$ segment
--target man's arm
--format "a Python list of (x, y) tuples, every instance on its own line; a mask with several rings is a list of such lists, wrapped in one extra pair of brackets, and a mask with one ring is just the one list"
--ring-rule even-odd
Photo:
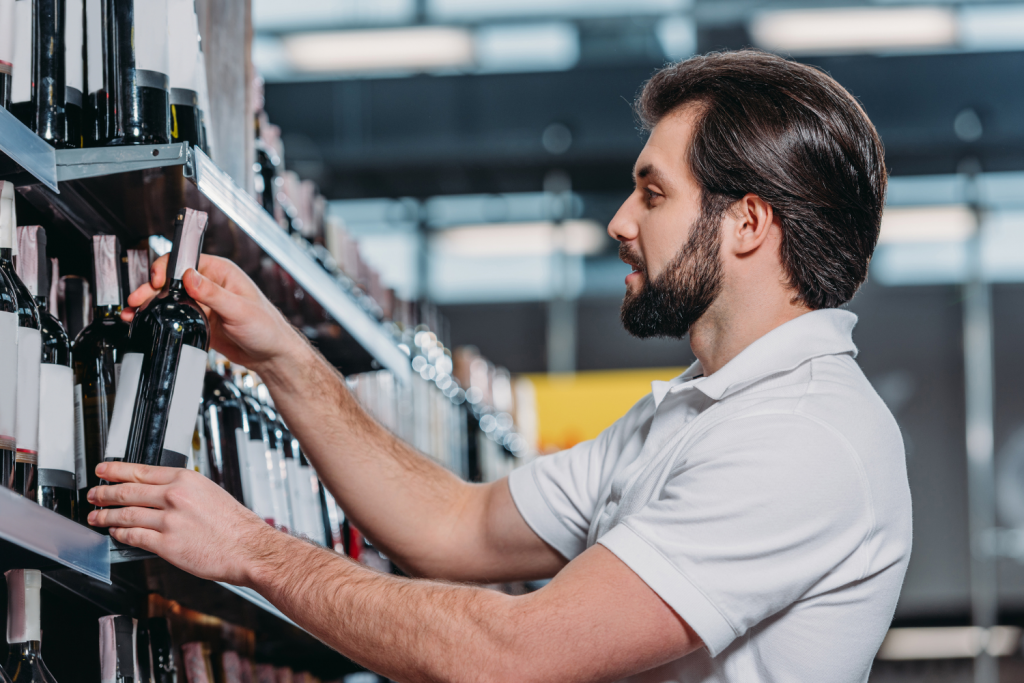
[(96, 504), (128, 506), (91, 512), (89, 522), (110, 527), (114, 539), (157, 553), (180, 568), (206, 578), (250, 586), (265, 596), (298, 624), (351, 659), (391, 678), (403, 681), (614, 681), (681, 657), (703, 646), (699, 636), (634, 573), (604, 546), (593, 546), (571, 562), (545, 587), (530, 595), (514, 597), (476, 587), (431, 581), (405, 579), (375, 572), (336, 554), (273, 530), (213, 483), (194, 472), (112, 462), (100, 465), (96, 471), (106, 480), (126, 484), (91, 489), (89, 499)]
[[(367, 415), (346, 388), (340, 375), (286, 320), (239, 268), (225, 259), (203, 255), (200, 261), (201, 276), (192, 270), (183, 279), (187, 291), (204, 309), (210, 321), (213, 348), (258, 373), (268, 386), (279, 411), (332, 494), (359, 529), (392, 560), (412, 575), (488, 582), (551, 577), (566, 563), (564, 557), (541, 540), (525, 523), (515, 507), (505, 480), (483, 485), (468, 484), (402, 442)], [(140, 307), (163, 286), (167, 260), (164, 256), (153, 265), (151, 282), (130, 295), (128, 304)]]

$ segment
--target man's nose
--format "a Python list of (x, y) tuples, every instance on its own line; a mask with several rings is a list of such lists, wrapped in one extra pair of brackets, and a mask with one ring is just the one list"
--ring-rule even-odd
[(607, 229), (608, 234), (614, 239), (621, 242), (625, 242), (633, 240), (637, 238), (639, 230), (635, 215), (636, 193), (635, 191), (622, 204), (615, 215), (610, 222)]

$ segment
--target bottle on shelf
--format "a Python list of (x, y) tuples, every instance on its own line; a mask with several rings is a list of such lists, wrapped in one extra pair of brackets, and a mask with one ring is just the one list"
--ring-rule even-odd
[(137, 651), (137, 620), (131, 617), (120, 615), (110, 615), (99, 618), (100, 648), (100, 678), (103, 683), (139, 683), (140, 675)]
[(208, 322), (201, 308), (186, 292), (182, 280), (185, 272), (197, 266), (207, 219), (206, 213), (184, 208), (178, 213), (165, 286), (146, 306), (137, 312), (131, 324), (129, 350), (124, 357), (105, 455), (105, 459), (124, 459), (129, 462), (176, 467), (186, 466), (202, 392), (209, 340)]
[(168, 621), (167, 617), (155, 617), (147, 620), (147, 626), (151, 648), (151, 656), (154, 683), (179, 683), (178, 670)]
[(155, 672), (153, 664), (151, 640), (149, 631), (145, 621), (137, 622), (136, 647), (139, 676), (134, 683), (156, 683), (155, 678)]
[(79, 454), (78, 483), (80, 494), (80, 520), (83, 524), (93, 508), (85, 499), (85, 490), (100, 484), (94, 468), (102, 461), (109, 438), (109, 430), (117, 395), (117, 384), (122, 363), (129, 344), (129, 325), (121, 320), (122, 296), (120, 261), (120, 250), (117, 238), (112, 235), (95, 235), (92, 240), (96, 298), (93, 321), (79, 333), (74, 342), (73, 363), (75, 378), (75, 399), (81, 406), (83, 443)]
[(11, 86), (11, 101), (10, 110), (26, 127), (33, 128), (32, 80), (33, 68), (33, 37), (32, 0), (16, 0), (14, 11), (14, 44)]
[(269, 427), (261, 405), (254, 395), (252, 377), (240, 366), (233, 365), (230, 369), (232, 381), (240, 393), (243, 407), (246, 411), (249, 428), (247, 450), (249, 482), (252, 494), (251, 509), (273, 527), (281, 523), (276, 511), (274, 499), (272, 479), (276, 471), (274, 466), (275, 460), (271, 451), (270, 442)]
[(56, 307), (51, 303), (51, 308), (55, 308), (62, 323), (70, 338), (74, 339), (87, 326), (92, 323), (93, 303), (88, 281), (76, 275), (67, 275), (60, 278), (57, 288), (58, 295)]
[(15, 34), (15, 0), (0, 0), (0, 108), (10, 109), (11, 99), (11, 85), (14, 56)]
[(273, 665), (263, 663), (265, 664), (257, 664), (255, 667), (256, 683), (276, 683), (276, 673)]
[(114, 145), (150, 144), (166, 144), (170, 142), (169, 61), (166, 26), (167, 22), (167, 0), (122, 0), (104, 4), (108, 12), (106, 17), (104, 89), (114, 100), (109, 110), (113, 115), (112, 137), (107, 143)]
[(67, 128), (65, 108), (66, 104), (65, 26), (67, 5), (65, 0), (32, 0), (32, 95), (33, 115), (31, 128), (37, 135), (56, 148), (65, 148)]
[(18, 226), (18, 273), (27, 286), (38, 308), (42, 343), (39, 379), (39, 411), (36, 501), (41, 505), (71, 519), (77, 516), (77, 496), (75, 457), (75, 440), (74, 385), (71, 364), (71, 343), (61, 324), (48, 310), (49, 288), (49, 261), (46, 256), (46, 232), (41, 226)]
[(201, 146), (201, 117), (199, 112), (197, 70), (200, 65), (199, 34), (194, 0), (167, 0), (168, 15), (167, 19), (168, 43), (170, 50), (169, 72), (171, 121), (171, 137), (173, 142), (187, 141), (191, 146)]
[(14, 569), (6, 572), (8, 595), (8, 619), (7, 638), (9, 645), (7, 664), (5, 668), (13, 683), (56, 683), (43, 660), (41, 653), (40, 604), (41, 572), (36, 569)]
[[(0, 484), (9, 488), (14, 488), (16, 449), (16, 418), (17, 396), (19, 311), (17, 290), (13, 282), (0, 269), (0, 478)], [(0, 244), (13, 244), (14, 219), (14, 189), (10, 182), (0, 180)]]
[(240, 390), (226, 377), (226, 360), (217, 356), (213, 361), (212, 366), (206, 373), (204, 383), (202, 412), (209, 464), (209, 478), (226, 490), (242, 504), (255, 510), (248, 469), (248, 446), (250, 435), (249, 421)]
[(271, 404), (270, 395), (265, 385), (258, 381), (250, 371), (249, 375), (253, 378), (255, 394), (261, 406), (268, 437), (271, 469), (270, 476), (271, 494), (275, 517), (276, 526), (290, 532), (294, 530), (294, 521), (291, 515), (291, 504), (289, 498), (288, 473), (284, 458), (284, 425)]
[(85, 27), (84, 20), (84, 0), (64, 0), (66, 4), (65, 43), (65, 129), (64, 140), (67, 148), (79, 148), (84, 146), (84, 110), (83, 106), (85, 69), (84, 56)]
[(344, 554), (342, 519), (335, 499), (321, 480), (320, 485), (320, 497), (322, 520), (327, 547), (332, 548), (340, 554)]
[(42, 349), (39, 310), (26, 285), (18, 276), (12, 260), (16, 252), (16, 214), (12, 187), (6, 182), (0, 196), (0, 270), (13, 286), (17, 299), (19, 326), (17, 331), (18, 345), (18, 373), (15, 418), (16, 455), (11, 480), (5, 483), (14, 490), (31, 499), (36, 499), (36, 473), (38, 449), (39, 409), (39, 380)]
[(85, 105), (83, 131), (85, 147), (104, 146), (113, 136), (111, 129), (113, 118), (109, 112), (111, 101), (105, 86), (104, 75), (105, 62), (104, 55), (104, 12), (103, 8), (104, 0), (85, 0), (85, 26), (84, 30), (85, 42), (85, 76), (84, 91), (87, 95)]
[(184, 669), (187, 683), (215, 683), (209, 647), (205, 642), (188, 642), (181, 646)]

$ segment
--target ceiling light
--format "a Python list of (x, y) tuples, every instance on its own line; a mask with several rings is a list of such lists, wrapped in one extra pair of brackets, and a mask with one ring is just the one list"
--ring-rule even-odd
[(893, 51), (912, 49), (952, 47), (958, 43), (957, 18), (953, 9), (945, 7), (857, 7), (766, 12), (755, 17), (750, 27), (751, 37), (756, 44), (766, 49), (791, 54), (818, 54)]
[(495, 257), (542, 256), (554, 254), (560, 247), (566, 254), (579, 255), (595, 254), (603, 250), (608, 242), (605, 230), (593, 220), (569, 220), (558, 226), (551, 222), (511, 223), (491, 225), (466, 226), (439, 231), (432, 238), (431, 248), (453, 256), (470, 257)]
[(973, 235), (977, 227), (977, 219), (975, 213), (966, 205), (949, 205), (945, 206), (901, 207), (887, 207), (883, 214), (879, 243), (936, 242), (963, 241)]
[(465, 68), (474, 65), (474, 46), (471, 33), (464, 28), (434, 26), (392, 29), (311, 32), (286, 35), (282, 39), (289, 63), (295, 71), (345, 73), (394, 71), (418, 71), (449, 68)]

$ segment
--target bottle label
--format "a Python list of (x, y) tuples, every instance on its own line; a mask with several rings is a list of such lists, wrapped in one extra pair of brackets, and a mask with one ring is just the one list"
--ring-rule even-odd
[(305, 499), (303, 492), (301, 467), (295, 458), (286, 458), (285, 462), (287, 474), (287, 481), (292, 521), (292, 531), (300, 535), (309, 536), (309, 530), (306, 525), (307, 519), (305, 508)]
[[(242, 490), (243, 503), (251, 510), (255, 510), (254, 499), (254, 494), (252, 488), (252, 475), (250, 471), (250, 467), (248, 451), (248, 435), (247, 431), (241, 428), (235, 428), (233, 436), (235, 440), (235, 450), (237, 454), (239, 471)], [(227, 434), (223, 438), (230, 438)]]
[(272, 460), (270, 482), (276, 523), (288, 530), (293, 530), (293, 523), (290, 513), (287, 486), (287, 473), (282, 449), (278, 448), (269, 450)]
[(87, 470), (85, 450), (84, 417), (84, 407), (82, 385), (77, 383), (74, 387), (74, 441), (75, 475), (79, 491), (87, 486)]
[(17, 343), (18, 339), (18, 317), (16, 313), (0, 312), (0, 449), (15, 450), (18, 361)]
[(37, 459), (39, 424), (39, 390), (41, 359), (41, 332), (37, 329), (18, 327), (18, 368), (16, 421), (15, 436), (17, 444), (16, 462), (35, 464)]
[(17, 569), (6, 572), (8, 592), (8, 608), (7, 637), (8, 643), (21, 643), (41, 640), (40, 617), (41, 572), (35, 569)]
[(187, 463), (196, 423), (196, 416), (200, 406), (207, 362), (207, 353), (203, 350), (192, 346), (182, 345), (169, 406), (161, 460), (161, 466), (184, 467)]
[(128, 442), (130, 428), (140, 381), (143, 359), (143, 353), (126, 353), (121, 364), (122, 368), (116, 384), (116, 393), (117, 399), (114, 404), (104, 456), (104, 460), (124, 460)]
[(319, 488), (319, 480), (313, 468), (309, 466), (300, 466), (301, 475), (305, 486), (305, 509), (307, 517), (308, 536), (313, 540), (321, 543), (330, 541), (325, 538), (325, 534)]
[[(275, 516), (271, 493), (271, 464), (268, 460), (268, 451), (262, 439), (254, 439), (240, 445), (239, 452), (248, 454), (248, 470), (250, 485), (253, 494), (250, 506), (253, 511), (271, 525), (275, 525), (278, 521)], [(236, 429), (236, 439), (243, 439), (247, 438), (245, 434), (241, 429)]]
[(75, 408), (73, 371), (68, 366), (46, 363), (41, 365), (40, 380), (40, 412), (38, 474), (40, 485), (75, 489)]

